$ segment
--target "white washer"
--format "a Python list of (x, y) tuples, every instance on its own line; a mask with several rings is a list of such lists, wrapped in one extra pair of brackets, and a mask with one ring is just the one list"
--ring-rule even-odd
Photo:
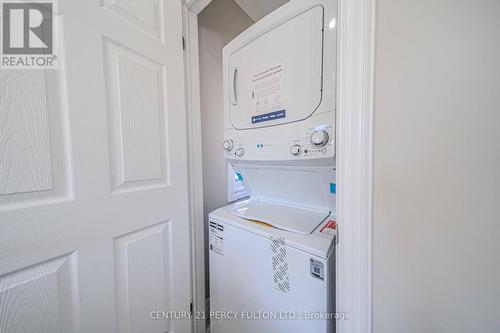
[(336, 27), (337, 13), (337, 0), (295, 0), (287, 3), (253, 25), (225, 46), (223, 52), (224, 107), (225, 111), (224, 128), (224, 140), (225, 157), (230, 160), (245, 161), (289, 161), (333, 158), (335, 154), (336, 69), (337, 31)]
[[(329, 166), (296, 166), (249, 164), (235, 164), (236, 169), (242, 178), (250, 195), (249, 199), (218, 209), (209, 215), (210, 311), (215, 314), (236, 312), (236, 318), (211, 319), (212, 333), (243, 333), (247, 332), (292, 333), (297, 332), (334, 333), (335, 320), (324, 316), (333, 316), (335, 293), (335, 245), (336, 229), (334, 225), (335, 172)], [(260, 314), (260, 318), (248, 319), (241, 316), (254, 316)], [(322, 318), (306, 318), (308, 314)]]
[(252, 222), (236, 216), (230, 212), (244, 206), (245, 201), (218, 209), (209, 215), (210, 253), (210, 285), (211, 329), (211, 333), (302, 333), (306, 332), (331, 333), (335, 332), (335, 320), (324, 318), (325, 314), (334, 314), (335, 280), (334, 229), (326, 227), (333, 222), (328, 218), (307, 235), (295, 232), (282, 230), (259, 223)]

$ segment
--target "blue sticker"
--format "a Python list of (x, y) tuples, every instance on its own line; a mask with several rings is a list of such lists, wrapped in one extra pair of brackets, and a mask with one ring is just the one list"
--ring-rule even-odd
[(239, 181), (243, 181), (243, 179), (242, 175), (238, 172), (236, 172), (236, 175)]
[(336, 184), (334, 183), (330, 183), (330, 193), (332, 194), (336, 194)]
[(287, 117), (286, 116), (286, 110), (285, 109), (281, 110), (252, 117), (252, 124), (278, 119)]

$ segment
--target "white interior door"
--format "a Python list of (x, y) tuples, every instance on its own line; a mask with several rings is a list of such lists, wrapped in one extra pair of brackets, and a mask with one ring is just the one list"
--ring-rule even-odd
[(60, 65), (58, 70), (0, 70), (0, 332), (66, 333), (71, 332), (107, 333), (112, 332), (190, 332), (191, 321), (150, 320), (150, 311), (189, 311), (190, 295), (189, 256), (183, 54), (181, 43), (181, 0), (60, 0), (58, 9), (62, 19)]

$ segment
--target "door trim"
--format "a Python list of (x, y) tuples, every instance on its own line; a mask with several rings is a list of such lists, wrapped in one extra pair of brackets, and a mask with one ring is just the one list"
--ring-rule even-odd
[(337, 322), (337, 332), (346, 333), (370, 333), (372, 328), (372, 178), (373, 124), (373, 102), (375, 23), (375, 8), (376, 0), (339, 0), (338, 87), (337, 140), (337, 218), (339, 222), (339, 242), (337, 248), (337, 269), (336, 292), (337, 311), (351, 312), (351, 320), (341, 320)]
[[(337, 126), (337, 181), (339, 190), (337, 196), (337, 220), (346, 222), (339, 222), (339, 238), (337, 249), (336, 303), (338, 312), (350, 312), (351, 320), (341, 320), (337, 322), (337, 333), (371, 333), (372, 293), (372, 163), (373, 141), (373, 97), (375, 30), (375, 8), (376, 0), (339, 0), (338, 79), (337, 89), (338, 99)], [(201, 119), (198, 41), (198, 23), (197, 16), (212, 0), (185, 0), (184, 31), (186, 42), (186, 57), (189, 170), (192, 251), (193, 311), (205, 311), (204, 221), (202, 183)], [(194, 333), (204, 333), (206, 328), (203, 322), (194, 320)]]
[(189, 221), (191, 237), (191, 273), (192, 289), (193, 333), (206, 333), (206, 320), (196, 320), (196, 315), (205, 313), (206, 309), (205, 264), (204, 214), (203, 203), (203, 175), (202, 152), (201, 118), (200, 83), (198, 39), (198, 15), (212, 0), (187, 0), (183, 7), (183, 33), (185, 52), (185, 62), (187, 119), (188, 164), (189, 204)]

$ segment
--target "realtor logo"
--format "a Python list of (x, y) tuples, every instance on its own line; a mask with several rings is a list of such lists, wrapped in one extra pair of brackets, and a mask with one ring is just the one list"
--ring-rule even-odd
[(14, 0), (1, 0), (2, 10), (2, 55), (1, 68), (13, 68), (17, 69), (36, 68), (55, 68), (57, 57), (54, 52), (57, 41), (55, 38), (56, 27), (55, 14), (55, 2), (50, 0), (40, 1), (23, 2)]

